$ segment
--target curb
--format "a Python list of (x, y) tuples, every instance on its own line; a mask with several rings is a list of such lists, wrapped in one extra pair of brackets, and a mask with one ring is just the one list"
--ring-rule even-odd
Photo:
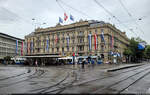
[(137, 65), (127, 66), (114, 69), (110, 69), (106, 71), (108, 72), (112, 72), (120, 70), (129, 68), (134, 67), (140, 66), (145, 64), (139, 64)]

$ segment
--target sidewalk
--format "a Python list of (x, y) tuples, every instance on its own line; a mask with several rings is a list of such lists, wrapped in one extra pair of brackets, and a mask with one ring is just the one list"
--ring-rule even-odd
[[(133, 67), (134, 67), (146, 64), (146, 62), (142, 62), (144, 63), (133, 63), (135, 64), (131, 63), (127, 63), (115, 64), (96, 64), (92, 66), (93, 65), (85, 64), (85, 69), (84, 67), (85, 71), (89, 71), (90, 69), (90, 72), (93, 67), (94, 70), (97, 69), (110, 72), (111, 71), (115, 71), (128, 68)], [(83, 69), (81, 68), (81, 64), (78, 64), (74, 65), (65, 65), (57, 66), (55, 67), (67, 69), (79, 70)]]
[(145, 64), (147, 63), (141, 63), (137, 64), (126, 64), (118, 66), (113, 68), (107, 69), (107, 72), (111, 72), (123, 69), (134, 67), (140, 66)]
[(95, 80), (109, 75), (110, 74), (106, 72), (121, 70), (122, 69), (134, 67), (139, 66), (146, 64), (147, 63), (140, 63), (138, 64), (103, 64), (97, 65), (93, 67), (90, 67), (86, 66), (86, 68), (84, 70), (80, 69), (79, 70), (78, 72), (77, 70), (78, 76), (78, 81), (73, 85), (79, 85), (83, 83), (85, 83), (89, 81)]

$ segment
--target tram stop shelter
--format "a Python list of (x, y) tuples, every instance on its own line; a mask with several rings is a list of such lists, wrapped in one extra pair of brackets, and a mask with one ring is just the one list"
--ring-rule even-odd
[(40, 65), (55, 65), (57, 60), (57, 59), (61, 57), (60, 55), (30, 55), (26, 56), (20, 56), (18, 57), (26, 58), (26, 61), (23, 63), (26, 65), (35, 65), (36, 60), (39, 66)]

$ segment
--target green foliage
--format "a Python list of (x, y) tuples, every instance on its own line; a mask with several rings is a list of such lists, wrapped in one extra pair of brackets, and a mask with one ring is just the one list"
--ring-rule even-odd
[(4, 56), (4, 60), (9, 61), (11, 60), (11, 57), (10, 56), (6, 56), (5, 58)]
[(135, 56), (137, 51), (138, 51), (138, 42), (134, 39), (136, 38), (131, 38), (129, 46), (130, 51), (132, 52), (132, 56)]
[(135, 41), (140, 42), (144, 42), (145, 43), (147, 42), (143, 40), (139, 37), (137, 37), (136, 39), (135, 37)]
[(146, 57), (149, 58), (150, 58), (150, 45), (147, 45), (144, 53), (145, 53)]
[(128, 48), (126, 49), (124, 49), (126, 50), (122, 53), (126, 56), (132, 55), (132, 51)]
[[(142, 59), (140, 58), (144, 57), (144, 50), (139, 50), (138, 48), (138, 44), (139, 42), (143, 42), (147, 43), (145, 41), (138, 37), (136, 38), (131, 38), (130, 41), (128, 48), (126, 49), (125, 50), (123, 54), (126, 56), (128, 56), (132, 57), (134, 62), (138, 60), (136, 59)], [(145, 54), (146, 54), (146, 53), (145, 52)]]

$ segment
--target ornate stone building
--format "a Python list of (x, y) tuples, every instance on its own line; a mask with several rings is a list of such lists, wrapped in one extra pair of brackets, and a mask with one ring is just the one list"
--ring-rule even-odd
[[(55, 27), (41, 28), (36, 29), (35, 32), (33, 32), (25, 37), (25, 41), (27, 44), (27, 55), (51, 55), (56, 54), (60, 56), (72, 56), (73, 52), (75, 52), (77, 56), (78, 55), (84, 56), (93, 55), (104, 55), (105, 60), (106, 60), (110, 59), (111, 55), (110, 52), (115, 52), (123, 56), (124, 47), (125, 48), (128, 46), (129, 42), (129, 40), (126, 35), (125, 32), (122, 32), (119, 30), (114, 26), (108, 23), (106, 23), (102, 21), (88, 20), (90, 21), (81, 21), (71, 24), (67, 25), (63, 25), (57, 24)], [(89, 45), (88, 34), (91, 34), (91, 50), (89, 49)], [(97, 47), (95, 50), (95, 41), (94, 37), (95, 33), (97, 36)], [(100, 35), (101, 35), (103, 31), (104, 35), (104, 41), (102, 40)]]

